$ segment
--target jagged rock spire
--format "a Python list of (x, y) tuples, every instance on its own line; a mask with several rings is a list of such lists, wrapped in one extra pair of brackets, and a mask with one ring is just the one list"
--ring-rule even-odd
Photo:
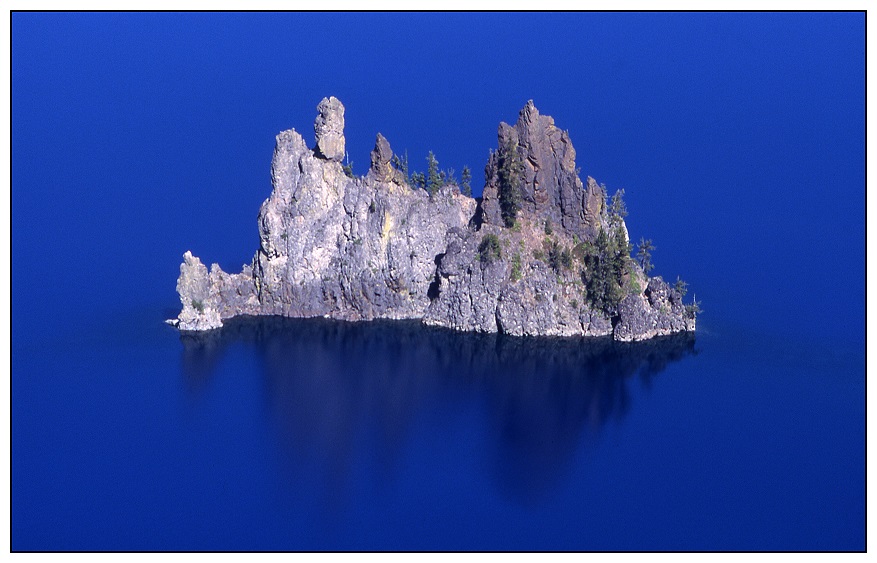
[(319, 157), (341, 163), (345, 154), (344, 121), (344, 106), (338, 99), (333, 96), (328, 98), (324, 98), (317, 107), (319, 114), (316, 119), (314, 126), (316, 141), (316, 153)]
[[(547, 220), (582, 239), (594, 237), (599, 226), (598, 218), (594, 216), (593, 210), (600, 207), (603, 196), (602, 192), (584, 185), (579, 178), (576, 163), (576, 152), (567, 132), (556, 127), (552, 117), (541, 114), (530, 99), (519, 113), (519, 117), (514, 127), (502, 122), (498, 129), (498, 139), (499, 151), (513, 145), (523, 165), (523, 184), (521, 188), (521, 213), (538, 220)], [(499, 198), (501, 188), (498, 175), (499, 161), (499, 152), (494, 152), (487, 166), (483, 208), (485, 222), (501, 225)]]
[(383, 182), (388, 182), (392, 180), (393, 176), (393, 169), (391, 163), (393, 155), (390, 145), (386, 138), (381, 133), (377, 133), (375, 146), (370, 155), (371, 164), (369, 173), (377, 180)]

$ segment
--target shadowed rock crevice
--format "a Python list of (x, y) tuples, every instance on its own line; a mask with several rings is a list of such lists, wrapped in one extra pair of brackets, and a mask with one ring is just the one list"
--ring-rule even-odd
[[(516, 125), (499, 124), (497, 148), (488, 159), (483, 197), (477, 200), (462, 194), (457, 186), (449, 183), (432, 193), (412, 187), (406, 175), (394, 166), (390, 142), (378, 132), (367, 175), (350, 178), (340, 164), (345, 159), (344, 106), (334, 96), (321, 100), (314, 126), (315, 144), (312, 150), (294, 129), (278, 133), (271, 165), (272, 191), (258, 212), (259, 250), (239, 274), (226, 274), (214, 263), (209, 272), (199, 259), (187, 251), (177, 286), (184, 309), (171, 323), (187, 332), (220, 328), (223, 320), (239, 315), (279, 315), (291, 317), (323, 317), (348, 320), (421, 319), (427, 324), (468, 331), (547, 336), (613, 336), (619, 340), (638, 340), (695, 329), (694, 318), (687, 314), (679, 293), (659, 278), (649, 278), (627, 254), (627, 230), (623, 217), (608, 208), (606, 190), (591, 177), (583, 184), (569, 133), (556, 127), (552, 117), (541, 115), (531, 100), (520, 112)], [(622, 270), (615, 268), (611, 298), (600, 299), (590, 281), (604, 259), (593, 254), (607, 232), (615, 245), (625, 246)], [(494, 255), (482, 256), (486, 236)]]

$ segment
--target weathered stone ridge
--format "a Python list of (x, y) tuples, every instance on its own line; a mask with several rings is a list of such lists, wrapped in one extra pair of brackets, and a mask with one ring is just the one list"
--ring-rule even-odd
[[(463, 195), (455, 184), (445, 185), (432, 194), (411, 186), (405, 174), (393, 166), (391, 143), (378, 132), (367, 175), (349, 178), (340, 164), (345, 157), (344, 106), (334, 96), (321, 100), (314, 126), (315, 146), (311, 149), (294, 129), (278, 133), (271, 165), (272, 193), (259, 209), (258, 224), (260, 245), (252, 260), (239, 274), (226, 274), (214, 263), (209, 272), (199, 259), (186, 251), (177, 287), (184, 310), (170, 323), (187, 332), (221, 328), (222, 320), (241, 315), (279, 315), (291, 317), (324, 317), (347, 320), (394, 319), (422, 319), (426, 323), (464, 331), (499, 332), (517, 335), (611, 335), (626, 342), (695, 329), (694, 318), (686, 313), (680, 293), (658, 278), (649, 279), (633, 262), (625, 279), (626, 295), (611, 312), (588, 304), (583, 270), (580, 266), (561, 268), (544, 254), (550, 239), (556, 248), (580, 248), (614, 225), (628, 235), (623, 220), (608, 216), (605, 190), (590, 176), (583, 185), (575, 161), (576, 153), (567, 133), (555, 127), (553, 118), (540, 115), (531, 100), (521, 111), (515, 127), (502, 123), (498, 132), (499, 149), (513, 145), (522, 164), (521, 205), (514, 228), (504, 226), (499, 203), (501, 186), (498, 152), (492, 153), (486, 167), (486, 183), (481, 201)], [(498, 256), (485, 259), (484, 243), (488, 235), (496, 238)]]

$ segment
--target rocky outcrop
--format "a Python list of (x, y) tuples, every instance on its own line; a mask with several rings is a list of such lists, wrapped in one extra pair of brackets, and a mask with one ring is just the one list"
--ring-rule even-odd
[[(555, 268), (549, 264), (546, 234), (559, 247), (572, 248), (580, 241), (593, 240), (601, 228), (608, 227), (605, 209), (605, 191), (589, 177), (587, 190), (577, 175), (575, 151), (567, 134), (556, 127), (552, 118), (541, 115), (530, 100), (521, 111), (515, 127), (501, 123), (498, 131), (498, 148), (489, 158), (482, 204), (482, 223), (478, 230), (459, 231), (448, 233), (448, 248), (437, 267), (438, 293), (424, 319), (427, 324), (452, 327), (462, 330), (497, 331), (514, 335), (601, 336), (613, 333), (613, 325), (607, 314), (589, 307), (583, 294), (583, 284), (576, 271), (570, 268)], [(509, 148), (515, 152), (522, 169), (520, 191), (521, 209), (515, 228), (505, 228), (500, 209), (500, 166), (501, 151)], [(496, 260), (483, 261), (479, 248), (488, 235), (498, 237), (501, 256)]]
[(319, 159), (295, 131), (287, 131), (278, 136), (272, 168), (275, 190), (262, 206), (259, 217), (261, 247), (255, 256), (253, 265), (262, 313), (299, 317), (323, 316), (351, 320), (367, 320), (377, 318), (421, 318), (430, 302), (426, 292), (434, 274), (436, 256), (444, 251), (444, 235), (450, 228), (465, 226), (476, 209), (474, 200), (461, 195), (457, 189), (447, 186), (432, 197), (424, 191), (387, 181), (386, 155), (392, 153), (385, 138), (378, 136), (376, 167), (368, 177), (352, 179), (347, 177), (338, 163)]
[(318, 106), (319, 114), (316, 119), (314, 126), (316, 141), (316, 156), (341, 163), (345, 155), (344, 120), (344, 107), (336, 97), (329, 97), (322, 100)]
[[(626, 249), (627, 229), (623, 219), (607, 210), (605, 189), (589, 176), (585, 184), (580, 180), (575, 151), (567, 133), (557, 128), (552, 118), (540, 115), (531, 100), (521, 111), (516, 125), (500, 124), (497, 150), (489, 157), (483, 198), (479, 203), (448, 184), (432, 194), (411, 186), (406, 175), (394, 167), (391, 143), (378, 132), (367, 175), (351, 179), (340, 164), (344, 157), (344, 107), (334, 96), (321, 100), (315, 124), (316, 145), (312, 150), (294, 129), (278, 133), (271, 168), (273, 191), (261, 207), (258, 219), (260, 245), (251, 263), (238, 274), (226, 274), (215, 263), (209, 272), (199, 259), (186, 252), (177, 286), (184, 309), (171, 323), (185, 331), (204, 331), (222, 326), (222, 320), (241, 315), (280, 315), (290, 317), (324, 317), (348, 320), (393, 319), (422, 319), (425, 323), (464, 331), (497, 332), (515, 335), (598, 336), (613, 335), (618, 340), (638, 340), (694, 329), (694, 320), (687, 315), (678, 292), (658, 278), (649, 279), (626, 254), (622, 258), (625, 269), (616, 280), (624, 297), (610, 307), (588, 294), (588, 278), (594, 266), (588, 259), (607, 232), (620, 233)], [(508, 186), (501, 158), (513, 158), (521, 173), (516, 187), (519, 205), (513, 229), (505, 227), (500, 203)]]
[(625, 341), (641, 340), (695, 329), (695, 320), (687, 315), (679, 291), (669, 286), (660, 276), (649, 280), (648, 285), (643, 294), (630, 294), (619, 303), (619, 321), (615, 328), (614, 335), (616, 340)]
[(371, 166), (370, 164), (369, 174), (373, 179), (379, 182), (389, 182), (393, 180), (395, 175), (396, 170), (392, 167), (391, 162), (393, 155), (389, 142), (379, 132), (377, 135), (375, 147), (371, 153), (370, 158)]
[(217, 264), (213, 264), (209, 273), (205, 265), (187, 250), (180, 268), (181, 273), (177, 283), (177, 291), (184, 306), (175, 324), (182, 330), (191, 331), (207, 330), (222, 327), (221, 319), (234, 317), (240, 315), (255, 315), (260, 313), (260, 306), (256, 292), (252, 269), (245, 265), (241, 274), (228, 274), (222, 271)]
[[(500, 332), (517, 336), (604, 336), (612, 333), (612, 324), (606, 316), (589, 308), (575, 283), (565, 283), (544, 260), (535, 258), (527, 251), (526, 234), (484, 224), (480, 232), (458, 229), (448, 232), (447, 248), (437, 267), (434, 297), (424, 318), (425, 324), (484, 332)], [(502, 254), (496, 260), (484, 260), (479, 246), (486, 236), (497, 236)]]
[(576, 153), (568, 134), (556, 127), (552, 117), (541, 115), (531, 99), (521, 111), (517, 123), (513, 126), (501, 123), (498, 133), (498, 150), (491, 154), (486, 170), (486, 184), (483, 195), (484, 221), (489, 224), (502, 225), (499, 201), (500, 186), (499, 163), (501, 152), (505, 147), (514, 147), (523, 166), (522, 210), (525, 215), (536, 216), (553, 224), (583, 240), (593, 239), (599, 229), (605, 195), (593, 179), (588, 178), (588, 188), (584, 189), (576, 164)]

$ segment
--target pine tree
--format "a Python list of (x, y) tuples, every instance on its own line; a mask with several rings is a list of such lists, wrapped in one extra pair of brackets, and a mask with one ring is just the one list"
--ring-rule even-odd
[(428, 166), (426, 180), (426, 187), (429, 193), (432, 195), (438, 191), (442, 184), (441, 176), (439, 172), (438, 163), (432, 151), (429, 151), (427, 158)]
[(632, 251), (632, 244), (627, 239), (624, 229), (620, 223), (616, 223), (612, 231), (612, 242), (613, 247), (619, 254), (623, 254), (627, 257), (629, 257)]
[(625, 192), (624, 189), (620, 189), (612, 196), (609, 208), (609, 213), (610, 223), (617, 225), (628, 215), (627, 209), (623, 197)]
[(393, 167), (404, 175), (405, 181), (411, 185), (411, 179), (409, 175), (408, 160), (407, 148), (405, 152), (403, 158), (401, 158), (397, 155), (393, 155), (391, 162)]
[(426, 181), (425, 176), (423, 172), (412, 172), (410, 180), (410, 185), (414, 188), (426, 189)]
[(461, 193), (469, 197), (473, 196), (472, 195), (471, 184), (471, 172), (468, 166), (464, 166), (461, 173)]
[(696, 299), (696, 295), (695, 295), (692, 303), (685, 306), (685, 310), (689, 318), (694, 319), (701, 313), (703, 312), (700, 306), (700, 302)]
[(586, 296), (592, 307), (601, 310), (608, 315), (613, 315), (617, 311), (617, 307), (624, 295), (623, 282), (623, 276), (626, 272), (629, 260), (628, 246), (624, 243), (623, 236), (620, 245), (617, 236), (611, 236), (605, 230), (601, 229), (593, 243), (585, 243), (583, 280), (586, 287)]
[(486, 264), (490, 264), (502, 258), (501, 245), (499, 238), (494, 234), (485, 234), (478, 248), (478, 255), (481, 262)]
[(443, 183), (442, 185), (453, 185), (457, 186), (458, 182), (456, 176), (455, 177), (456, 172), (454, 168), (450, 168), (446, 170), (443, 170), (441, 174)]
[(680, 296), (683, 297), (686, 295), (688, 288), (688, 284), (684, 281), (678, 276), (674, 286), (677, 292), (679, 292)]
[(517, 149), (517, 141), (510, 141), (498, 150), (498, 159), (499, 201), (503, 220), (506, 227), (514, 226), (522, 200), (523, 177), (524, 167)]
[(641, 266), (644, 272), (647, 273), (654, 268), (653, 264), (651, 262), (651, 253), (655, 248), (652, 243), (651, 239), (641, 239), (638, 246), (637, 258), (639, 258)]

